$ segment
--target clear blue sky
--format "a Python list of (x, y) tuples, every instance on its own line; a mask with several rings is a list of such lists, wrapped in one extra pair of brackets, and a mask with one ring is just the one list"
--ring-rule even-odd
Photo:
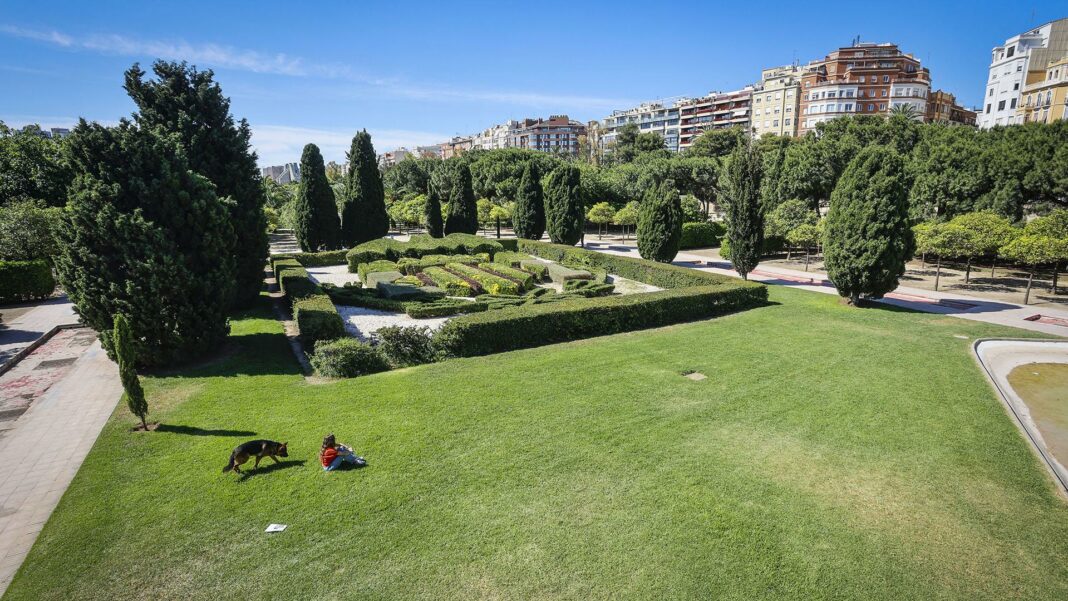
[(109, 123), (134, 111), (122, 88), (122, 72), (137, 60), (146, 66), (155, 58), (184, 59), (215, 72), (237, 116), (249, 119), (262, 166), (296, 160), (306, 142), (319, 143), (327, 160), (341, 159), (356, 128), (369, 129), (380, 152), (397, 146), (433, 143), (510, 119), (564, 113), (586, 122), (642, 100), (734, 89), (757, 80), (763, 67), (816, 59), (858, 35), (866, 42), (896, 42), (931, 69), (935, 86), (952, 91), (968, 106), (982, 98), (991, 47), (1035, 25), (1068, 16), (1068, 1), (998, 2), (863, 2), (825, 3), (765, 2), (760, 15), (743, 3), (658, 4), (646, 2), (471, 2), (324, 2), (229, 2), (194, 0), (179, 2), (27, 2), (5, 1), (0, 16), (0, 118), (12, 126), (38, 121), (44, 127), (70, 125), (78, 116)]

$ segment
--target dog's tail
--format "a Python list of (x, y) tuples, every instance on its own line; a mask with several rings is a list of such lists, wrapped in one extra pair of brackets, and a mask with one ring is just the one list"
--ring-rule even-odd
[(222, 471), (222, 473), (226, 473), (230, 471), (235, 467), (235, 463), (236, 451), (232, 452), (227, 465)]

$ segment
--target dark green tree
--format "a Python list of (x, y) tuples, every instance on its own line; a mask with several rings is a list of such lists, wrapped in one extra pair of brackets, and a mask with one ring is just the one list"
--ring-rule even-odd
[(668, 263), (674, 259), (678, 252), (681, 239), (683, 217), (679, 194), (672, 180), (665, 180), (657, 186), (650, 188), (640, 206), (637, 228), (637, 242), (640, 255), (645, 259)]
[(115, 314), (112, 337), (114, 349), (114, 354), (119, 369), (120, 379), (124, 390), (123, 399), (131, 412), (140, 419), (143, 430), (148, 431), (147, 420), (148, 406), (144, 393), (136, 372), (137, 352), (133, 342), (133, 336), (127, 319), (121, 314)]
[(471, 173), (469, 167), (463, 163), (459, 163), (452, 171), (453, 178), (451, 183), (448, 209), (444, 230), (446, 235), (453, 233), (462, 233), (473, 234), (477, 232), (479, 227), (477, 206), (472, 188)]
[(439, 195), (436, 187), (431, 185), (427, 194), (423, 209), (423, 220), (429, 235), (435, 238), (440, 238), (444, 236), (444, 228), (442, 216), (441, 205)]
[(887, 146), (872, 145), (863, 149), (845, 170), (832, 195), (825, 230), (825, 264), (829, 277), (841, 296), (849, 299), (850, 304), (857, 305), (862, 296), (878, 298), (895, 289), (905, 270), (906, 261), (913, 256), (916, 247), (914, 236), (909, 224), (908, 185), (904, 161), (899, 153)]
[(234, 303), (238, 306), (248, 306), (255, 302), (263, 285), (263, 270), (268, 253), (267, 224), (263, 208), (267, 198), (258, 171), (256, 154), (250, 150), (251, 131), (246, 119), (236, 123), (230, 112), (230, 101), (215, 81), (211, 70), (201, 71), (184, 63), (157, 61), (153, 66), (156, 81), (144, 81), (145, 72), (136, 64), (125, 73), (125, 89), (140, 110), (134, 116), (137, 123), (145, 128), (160, 128), (165, 132), (177, 135), (191, 168), (215, 185), (215, 192), (219, 198), (229, 197), (233, 202), (227, 204), (233, 231), (230, 254), (236, 262)]
[(748, 138), (743, 138), (730, 155), (722, 186), (724, 201), (726, 205), (726, 221), (727, 239), (730, 251), (730, 259), (735, 270), (745, 279), (758, 264), (764, 240), (764, 221), (761, 203), (762, 156)]
[(584, 202), (581, 187), (581, 175), (578, 169), (572, 166), (564, 165), (552, 171), (547, 181), (545, 195), (546, 225), (551, 241), (557, 244), (574, 245), (582, 238), (585, 213)]
[(300, 164), (301, 176), (295, 210), (295, 234), (300, 247), (306, 252), (337, 249), (340, 233), (340, 223), (333, 191), (326, 177), (324, 162), (318, 146), (308, 143), (304, 148)]
[(384, 188), (370, 134), (365, 129), (354, 135), (350, 150), (347, 154), (349, 165), (341, 214), (341, 241), (344, 246), (349, 247), (385, 236), (389, 230), (389, 218), (385, 204)]
[(32, 126), (23, 130), (13, 130), (0, 121), (0, 207), (19, 201), (42, 201), (49, 206), (62, 206), (66, 203), (68, 187), (72, 181), (73, 175), (63, 151), (65, 145), (63, 141), (38, 135), (40, 127)]
[(540, 180), (540, 176), (536, 163), (530, 161), (525, 166), (522, 173), (516, 195), (516, 204), (512, 218), (514, 230), (517, 237), (526, 239), (539, 240), (545, 232), (546, 222), (544, 196)]
[(177, 137), (138, 127), (124, 120), (114, 129), (81, 121), (70, 138), (73, 167), (77, 174), (59, 233), (60, 243), (55, 265), (60, 280), (84, 322), (100, 333), (102, 344), (114, 356), (112, 333), (114, 314), (125, 314), (136, 337), (137, 364), (154, 367), (199, 358), (218, 347), (228, 335), (227, 315), (232, 302), (235, 264), (232, 248), (234, 234), (227, 205), (234, 201), (219, 201), (209, 180), (191, 170)]
[(743, 127), (730, 127), (732, 128), (709, 129), (696, 138), (693, 143), (686, 151), (686, 156), (723, 157), (729, 155), (748, 137)]

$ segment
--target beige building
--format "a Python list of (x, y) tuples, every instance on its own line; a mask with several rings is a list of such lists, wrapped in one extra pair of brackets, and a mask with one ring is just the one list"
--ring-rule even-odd
[(1063, 58), (1049, 62), (1046, 70), (1028, 73), (1027, 83), (1021, 93), (1021, 103), (1017, 113), (1017, 122), (1035, 122), (1050, 123), (1054, 121), (1068, 118), (1068, 55)]
[(798, 65), (787, 65), (763, 70), (761, 81), (755, 88), (753, 95), (750, 128), (753, 136), (758, 138), (765, 134), (770, 134), (793, 137), (797, 136), (801, 78), (802, 68)]

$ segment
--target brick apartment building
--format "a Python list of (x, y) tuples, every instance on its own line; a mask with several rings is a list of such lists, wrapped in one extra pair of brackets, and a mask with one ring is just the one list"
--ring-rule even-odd
[(911, 105), (919, 119), (925, 119), (926, 103), (930, 88), (930, 73), (914, 56), (901, 52), (896, 44), (857, 43), (851, 46), (838, 48), (821, 60), (810, 62), (801, 78), (800, 126), (798, 130), (799, 136), (812, 131), (818, 123), (846, 115), (887, 115), (895, 105)]
[(977, 113), (958, 105), (953, 94), (941, 90), (937, 90), (930, 93), (927, 99), (925, 121), (930, 122), (939, 122), (958, 125), (975, 126), (977, 121)]
[(586, 125), (580, 122), (572, 120), (566, 115), (554, 115), (547, 119), (523, 119), (512, 134), (510, 147), (519, 148), (525, 148), (540, 151), (574, 155), (578, 154), (580, 142), (586, 138)]
[(706, 96), (678, 102), (680, 120), (678, 151), (686, 150), (700, 134), (706, 130), (736, 127), (749, 128), (753, 86), (748, 86), (740, 90), (729, 92), (713, 92)]

